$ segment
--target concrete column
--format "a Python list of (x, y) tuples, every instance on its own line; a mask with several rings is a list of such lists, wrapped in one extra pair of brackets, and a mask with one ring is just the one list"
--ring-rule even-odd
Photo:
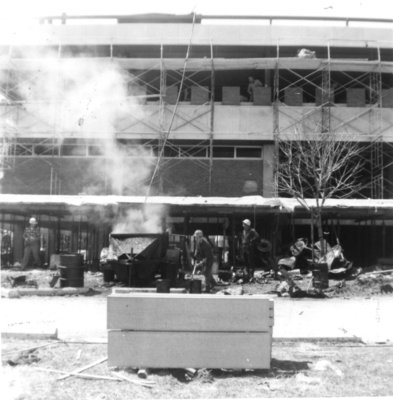
[(265, 70), (264, 71), (264, 82), (265, 86), (274, 86), (272, 85), (271, 84), (271, 70), (267, 69)]
[(263, 188), (262, 193), (263, 197), (275, 197), (274, 178), (274, 145), (264, 145), (263, 150)]
[(393, 165), (391, 165), (385, 169), (385, 194), (384, 194), (386, 198), (393, 198)]
[(13, 242), (13, 258), (14, 262), (21, 262), (23, 258), (24, 244), (23, 234), (24, 232), (24, 223), (22, 222), (15, 222), (13, 233), (14, 233)]

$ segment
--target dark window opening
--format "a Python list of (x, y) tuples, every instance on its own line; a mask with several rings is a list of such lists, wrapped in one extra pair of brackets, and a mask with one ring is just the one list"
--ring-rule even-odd
[(214, 147), (213, 150), (213, 158), (234, 158), (234, 148), (232, 147)]
[(240, 147), (236, 149), (236, 157), (239, 158), (261, 158), (262, 154), (262, 149), (260, 148), (244, 147)]
[(64, 145), (61, 148), (61, 155), (66, 156), (85, 156), (86, 154), (86, 149), (84, 146)]

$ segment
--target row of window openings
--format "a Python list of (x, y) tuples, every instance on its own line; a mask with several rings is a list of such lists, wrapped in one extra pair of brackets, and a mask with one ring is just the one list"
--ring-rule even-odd
[[(88, 156), (97, 157), (109, 155), (103, 146), (97, 146), (93, 145), (89, 146), (73, 145), (51, 146), (43, 145), (30, 145), (32, 144), (23, 145), (17, 144), (15, 147), (15, 156), (30, 156), (34, 155), (45, 156), (85, 157)], [(219, 147), (213, 147), (212, 157), (216, 158), (256, 158), (260, 159), (262, 156), (262, 147), (221, 146)], [(188, 147), (184, 146), (176, 147), (172, 147), (166, 146), (162, 156), (170, 158), (186, 157), (201, 158), (208, 158), (210, 154), (210, 147)], [(141, 157), (141, 148), (145, 156), (155, 157), (159, 155), (159, 148), (155, 146), (126, 146), (121, 148), (127, 156)]]

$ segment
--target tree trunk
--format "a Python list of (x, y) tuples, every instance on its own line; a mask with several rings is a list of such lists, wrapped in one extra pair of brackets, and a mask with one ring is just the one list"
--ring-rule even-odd
[(315, 239), (314, 236), (314, 223), (315, 219), (314, 215), (314, 211), (315, 210), (311, 209), (311, 230), (310, 234), (311, 238), (311, 245), (312, 253), (311, 251), (312, 257), (312, 263), (313, 265), (315, 261), (314, 254), (314, 250), (313, 252)]
[(321, 250), (321, 255), (323, 258), (326, 254), (326, 244), (324, 239), (322, 221), (322, 213), (320, 209), (318, 210), (317, 211), (316, 222), (317, 224), (318, 238), (320, 242)]

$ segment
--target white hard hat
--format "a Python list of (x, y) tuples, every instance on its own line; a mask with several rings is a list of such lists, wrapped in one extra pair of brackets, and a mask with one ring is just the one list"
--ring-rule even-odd
[(251, 226), (251, 221), (248, 219), (246, 219), (242, 221), (242, 223), (248, 226)]
[(29, 223), (32, 224), (37, 224), (37, 222), (36, 218), (33, 217), (29, 219)]

